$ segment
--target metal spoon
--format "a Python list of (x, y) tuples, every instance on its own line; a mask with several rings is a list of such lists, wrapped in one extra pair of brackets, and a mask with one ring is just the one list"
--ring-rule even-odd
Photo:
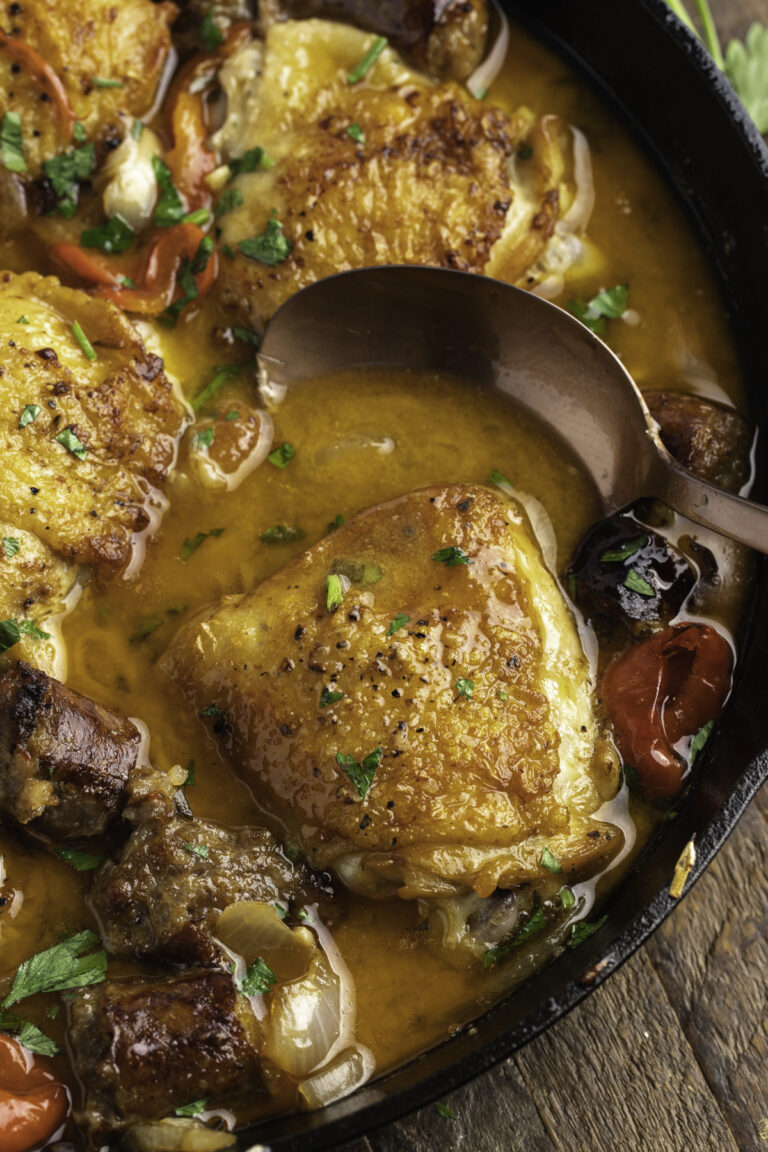
[(518, 288), (477, 275), (441, 269), (396, 266), (357, 270), (330, 277), (306, 288), (285, 303), (270, 322), (260, 353), (262, 369), (274, 384), (290, 386), (308, 378), (361, 367), (378, 367), (444, 373), (483, 383), (513, 398), (569, 443), (592, 478), (609, 514), (642, 497), (655, 497), (693, 521), (768, 554), (768, 508), (726, 492), (697, 477), (677, 463), (662, 444), (655, 423), (634, 381), (613, 352), (584, 326), (561, 309)]

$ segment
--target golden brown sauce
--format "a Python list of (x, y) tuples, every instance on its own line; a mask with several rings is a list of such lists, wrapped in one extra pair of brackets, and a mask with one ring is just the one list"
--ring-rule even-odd
[[(188, 796), (196, 813), (233, 825), (263, 822), (263, 815), (246, 789), (224, 764), (204, 727), (155, 663), (177, 628), (201, 606), (252, 587), (326, 532), (329, 521), (422, 485), (456, 480), (484, 482), (495, 467), (544, 504), (554, 525), (561, 567), (586, 527), (601, 515), (594, 494), (572, 460), (502, 399), (459, 381), (370, 374), (308, 384), (290, 392), (274, 412), (276, 445), (289, 440), (297, 454), (282, 471), (265, 462), (233, 493), (204, 488), (190, 464), (188, 434), (169, 491), (170, 505), (158, 539), (150, 542), (138, 577), (86, 588), (64, 628), (68, 651), (68, 684), (148, 724), (153, 762), (164, 767), (196, 761), (196, 781)], [(697, 390), (742, 399), (734, 353), (712, 277), (676, 202), (615, 118), (560, 61), (515, 29), (508, 66), (488, 97), (511, 110), (523, 101), (538, 113), (552, 110), (583, 129), (592, 147), (598, 201), (588, 235), (599, 254), (569, 280), (567, 295), (589, 296), (605, 285), (628, 282), (630, 307), (640, 316), (636, 326), (613, 321), (608, 339), (641, 385)], [(342, 896), (333, 932), (357, 983), (359, 1040), (371, 1048), (381, 1070), (446, 1037), (454, 1027), (470, 1019), (498, 988), (495, 975), (452, 966), (427, 948), (414, 906), (396, 901), (377, 903)], [(7, 895), (18, 894), (0, 922), (1, 974), (9, 977), (23, 958), (93, 921), (82, 898), (88, 877), (8, 835), (3, 840)], [(209, 381), (217, 364), (233, 357), (211, 336), (211, 329), (230, 320), (211, 302), (162, 339), (167, 367), (190, 397)], [(255, 396), (255, 377), (250, 364), (219, 393), (214, 407), (221, 418)], [(38, 997), (24, 1011), (61, 1042), (65, 1020), (45, 1016), (54, 998)], [(299, 542), (269, 546), (258, 539), (268, 527), (282, 523), (300, 527), (306, 535)], [(742, 591), (738, 578), (720, 612), (733, 625)], [(12, 268), (28, 266), (21, 246), (5, 246), (4, 262)], [(183, 541), (222, 528), (183, 560)], [(650, 812), (636, 805), (640, 843), (650, 829)]]

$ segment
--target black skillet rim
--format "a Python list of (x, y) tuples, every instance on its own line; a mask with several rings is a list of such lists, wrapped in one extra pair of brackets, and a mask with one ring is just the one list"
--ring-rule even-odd
[[(568, 1012), (634, 953), (675, 907), (667, 888), (675, 863), (688, 840), (695, 834), (697, 860), (688, 888), (716, 854), (760, 786), (768, 779), (768, 722), (760, 723), (759, 675), (768, 647), (768, 592), (760, 596), (768, 564), (762, 561), (742, 636), (742, 657), (731, 704), (700, 762), (699, 774), (679, 807), (679, 818), (663, 827), (647, 847), (640, 862), (606, 904), (607, 925), (576, 950), (567, 952), (452, 1038), (320, 1112), (281, 1118), (256, 1125), (239, 1134), (242, 1149), (311, 1152), (329, 1149), (417, 1110), (492, 1068)], [(751, 301), (742, 274), (749, 280), (751, 261), (764, 260), (768, 237), (768, 213), (753, 254), (740, 251), (707, 203), (697, 196), (683, 156), (682, 166), (670, 163), (598, 69), (580, 53), (580, 38), (606, 18), (604, 0), (550, 0), (541, 16), (541, 0), (513, 0), (504, 6), (570, 61), (620, 113), (686, 205), (695, 229), (719, 275), (721, 287), (731, 307), (735, 341), (742, 352), (744, 376), (751, 389), (758, 424), (765, 427), (764, 398), (757, 384), (762, 360), (754, 329), (766, 331), (759, 304)], [(768, 202), (768, 151), (744, 108), (705, 50), (674, 16), (664, 0), (623, 0), (622, 21), (631, 8), (630, 21), (645, 23), (652, 41), (660, 32), (690, 88), (706, 108), (700, 119), (708, 124), (710, 115), (725, 119), (724, 132), (742, 168), (752, 169), (753, 188)], [(761, 450), (754, 492), (758, 497), (766, 492), (767, 454)], [(516, 1004), (536, 998), (535, 1011), (520, 1014)], [(573, 25), (564, 9), (579, 10)], [(547, 22), (556, 18), (557, 31)]]

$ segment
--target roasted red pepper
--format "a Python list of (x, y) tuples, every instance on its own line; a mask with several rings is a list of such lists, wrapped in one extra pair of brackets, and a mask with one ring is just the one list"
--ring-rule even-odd
[(674, 745), (684, 738), (693, 736), (705, 725), (719, 716), (730, 689), (732, 666), (732, 651), (726, 640), (711, 626), (691, 623), (670, 627), (631, 647), (614, 659), (605, 672), (602, 685), (603, 700), (614, 728), (619, 750), (625, 762), (636, 770), (642, 790), (650, 800), (673, 796), (679, 791), (687, 766), (685, 759), (676, 751)]
[(11, 1037), (0, 1033), (0, 1146), (4, 1152), (25, 1152), (36, 1147), (52, 1136), (63, 1123), (68, 1112), (69, 1102), (65, 1086), (47, 1069), (48, 1061), (34, 1056)]

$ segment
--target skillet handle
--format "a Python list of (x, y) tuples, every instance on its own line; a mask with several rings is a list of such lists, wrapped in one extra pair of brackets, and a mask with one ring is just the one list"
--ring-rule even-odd
[(666, 466), (658, 477), (659, 489), (655, 494), (664, 502), (687, 518), (764, 554), (768, 554), (768, 507), (764, 506), (729, 493), (692, 474), (668, 457), (664, 462)]

